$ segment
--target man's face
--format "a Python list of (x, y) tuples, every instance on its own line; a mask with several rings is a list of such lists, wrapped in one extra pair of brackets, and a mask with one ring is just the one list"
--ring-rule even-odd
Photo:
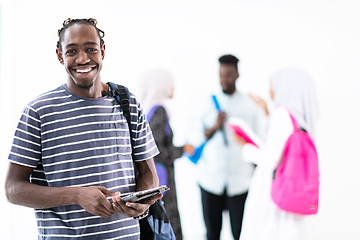
[(60, 63), (64, 65), (69, 76), (69, 80), (74, 82), (79, 88), (88, 89), (97, 81), (101, 81), (100, 76), (100, 72), (102, 68), (102, 61), (104, 58), (105, 44), (100, 48), (100, 38), (94, 26), (86, 24), (74, 24), (74, 25), (65, 30), (63, 41), (59, 44), (62, 44), (62, 52), (57, 48), (57, 53)]
[(239, 76), (239, 74), (235, 66), (230, 64), (221, 64), (220, 67), (219, 71), (220, 75), (220, 82), (223, 92), (227, 94), (233, 94), (236, 88), (235, 83), (236, 81)]

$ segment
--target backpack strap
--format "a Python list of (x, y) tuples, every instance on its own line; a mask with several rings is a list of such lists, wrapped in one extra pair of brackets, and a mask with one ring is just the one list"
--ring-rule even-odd
[(294, 131), (301, 130), (305, 131), (304, 129), (300, 128), (300, 127), (296, 120), (293, 116), (290, 111), (286, 106), (281, 106), (284, 107), (290, 116), (291, 120), (293, 125)]
[[(288, 108), (284, 106), (283, 106), (287, 111), (291, 119), (293, 126), (293, 132), (295, 132), (299, 130), (299, 126), (296, 120), (292, 115)], [(276, 172), (281, 165), (282, 163), (281, 161), (275, 169), (274, 169), (272, 178), (274, 181), (276, 174)]]
[(299, 126), (296, 120), (288, 110), (294, 129), (294, 131), (297, 131), (299, 128)]
[[(161, 200), (159, 198), (154, 204), (149, 207), (150, 214), (152, 217), (143, 218), (139, 221), (141, 230), (141, 239), (154, 239), (156, 232), (156, 235), (163, 239), (167, 239), (171, 240), (175, 239), (175, 235), (172, 228), (171, 224), (168, 219), (165, 208), (162, 204)], [(128, 88), (124, 86), (115, 84), (111, 82), (106, 83), (110, 86), (110, 92), (103, 92), (103, 95), (113, 96), (119, 104), (122, 109), (128, 125), (132, 148), (134, 146), (131, 131), (130, 106), (130, 94)], [(135, 178), (137, 182), (137, 169), (134, 163)], [(155, 228), (155, 222), (160, 223), (159, 230)], [(133, 151), (132, 154), (133, 157)], [(134, 162), (134, 156), (133, 159)]]
[(131, 142), (132, 147), (133, 145), (133, 141), (131, 128), (130, 109), (130, 94), (128, 88), (122, 85), (118, 85), (114, 83), (110, 82), (106, 83), (110, 86), (110, 91), (108, 92), (105, 91), (105, 94), (103, 91), (103, 95), (106, 95), (114, 97), (119, 104), (123, 111), (123, 114), (127, 121)]
[(127, 87), (110, 82), (108, 82), (109, 86), (110, 86), (110, 90), (108, 95), (115, 97), (115, 98), (120, 105), (123, 110), (123, 113), (127, 121), (129, 126), (129, 130), (131, 130), (130, 123), (131, 125), (130, 116), (130, 94)]
[(303, 128), (297, 123), (296, 119), (292, 116), (290, 112), (289, 113), (293, 124), (294, 130), (295, 131), (300, 131), (307, 132), (307, 130)]

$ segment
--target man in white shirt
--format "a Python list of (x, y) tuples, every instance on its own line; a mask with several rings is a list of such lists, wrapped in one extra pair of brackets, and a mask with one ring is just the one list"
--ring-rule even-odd
[(215, 106), (214, 102), (210, 95), (205, 104), (200, 106), (200, 120), (195, 124), (199, 124), (198, 130), (204, 141), (208, 140), (198, 164), (199, 173), (198, 177), (201, 190), (201, 194), (205, 224), (207, 229), (207, 240), (218, 240), (220, 237), (223, 210), (228, 209), (230, 216), (232, 233), (235, 240), (239, 239), (242, 221), (244, 205), (254, 166), (250, 163), (242, 161), (242, 147), (234, 141), (232, 132), (223, 125), (229, 117), (241, 118), (258, 134), (260, 134), (261, 118), (263, 114), (260, 109), (250, 97), (240, 92), (236, 89), (236, 81), (239, 77), (238, 69), (237, 65), (239, 60), (234, 55), (225, 55), (219, 58), (220, 66), (220, 82), (222, 90), (215, 95), (220, 107), (220, 112)]

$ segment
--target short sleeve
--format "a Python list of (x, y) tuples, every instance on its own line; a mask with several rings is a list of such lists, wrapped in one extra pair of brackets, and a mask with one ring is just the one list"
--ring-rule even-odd
[(41, 162), (41, 122), (40, 118), (38, 114), (34, 109), (27, 105), (24, 109), (16, 129), (10, 153), (8, 158), (10, 162), (30, 167), (36, 168), (40, 160)]
[(140, 104), (134, 95), (131, 95), (130, 107), (131, 113), (131, 118), (133, 142), (133, 155), (134, 161), (140, 161), (149, 159), (154, 157), (159, 154), (158, 148), (157, 147), (151, 130), (145, 115), (142, 109)]

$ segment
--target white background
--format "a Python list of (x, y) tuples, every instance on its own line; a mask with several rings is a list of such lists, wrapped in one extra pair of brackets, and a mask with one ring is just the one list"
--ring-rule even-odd
[[(142, 72), (155, 68), (162, 68), (174, 73), (176, 90), (172, 105), (172, 126), (175, 133), (175, 142), (180, 145), (185, 143), (189, 120), (194, 112), (196, 98), (219, 88), (217, 57), (230, 52), (240, 58), (238, 88), (244, 92), (254, 92), (268, 101), (269, 76), (284, 67), (298, 67), (308, 72), (314, 80), (317, 88), (321, 111), (317, 140), (320, 160), (321, 184), (317, 239), (331, 240), (340, 239), (349, 240), (360, 239), (359, 229), (360, 225), (359, 161), (360, 111), (360, 1), (352, 0), (242, 0), (122, 1), (42, 1), (0, 0), (1, 13), (0, 120), (0, 185), (3, 186), (7, 168), (7, 159), (16, 125), (24, 105), (36, 96), (65, 82), (66, 76), (63, 66), (58, 63), (55, 53), (57, 31), (65, 18), (95, 18), (99, 20), (98, 27), (105, 31), (106, 56), (102, 73), (102, 81), (112, 81), (127, 85), (133, 92), (137, 93), (137, 79)], [(205, 232), (201, 213), (200, 199), (195, 179), (195, 167), (185, 157), (176, 161), (176, 176), (178, 185), (179, 205), (185, 239), (202, 240)], [(32, 209), (7, 204), (3, 189), (0, 194), (0, 239), (9, 240), (37, 239), (35, 222)], [(230, 239), (228, 222), (226, 218), (222, 239)]]

